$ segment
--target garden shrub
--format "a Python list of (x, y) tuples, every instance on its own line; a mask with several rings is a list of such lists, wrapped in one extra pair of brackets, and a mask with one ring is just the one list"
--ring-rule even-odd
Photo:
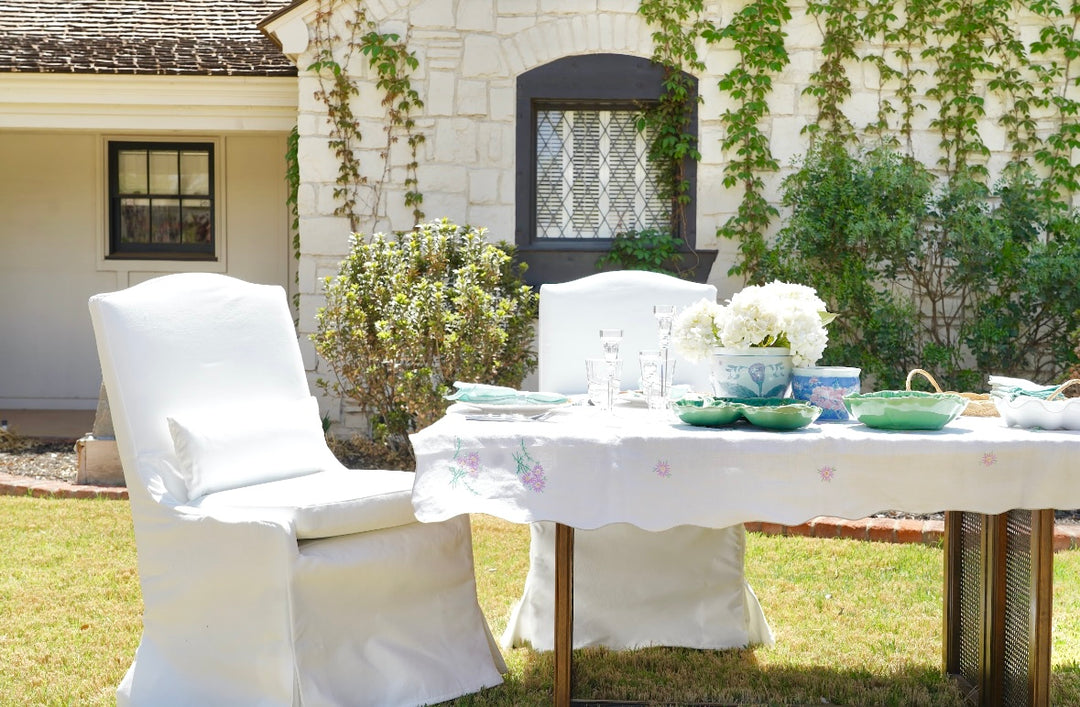
[(418, 225), (413, 231), (391, 236), (377, 234), (368, 239), (358, 233), (351, 238), (349, 253), (340, 264), (338, 275), (325, 280), (326, 305), (318, 311), (313, 342), (334, 373), (334, 381), (319, 381), (325, 388), (370, 412), (372, 439), (398, 451), (409, 451), (408, 434), (436, 421), (449, 406), (443, 396), (450, 391), (455, 380), (517, 386), (537, 363), (532, 347), (538, 296), (521, 279), (525, 266), (514, 263), (510, 246), (486, 242), (483, 231), (442, 221)]
[(783, 185), (784, 204), (792, 210), (767, 258), (768, 274), (813, 285), (838, 315), (830, 327), (830, 342), (822, 363), (857, 365), (881, 387), (901, 387), (907, 371), (918, 366), (932, 371), (952, 389), (985, 390), (987, 374), (1014, 375), (1048, 382), (1058, 379), (1078, 358), (1070, 334), (1080, 323), (1080, 227), (1075, 213), (1044, 197), (1046, 192), (1029, 170), (1016, 166), (992, 189), (962, 173), (942, 182), (916, 160), (883, 147), (854, 155), (841, 146), (825, 144), (810, 153)]

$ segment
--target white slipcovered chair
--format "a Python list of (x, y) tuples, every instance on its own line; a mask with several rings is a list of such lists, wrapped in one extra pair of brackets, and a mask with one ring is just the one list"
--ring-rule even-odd
[(500, 683), (504, 665), (477, 603), (468, 517), (439, 524), (418, 524), (411, 509), (411, 473), (385, 470), (350, 471), (339, 464), (326, 445), (316, 400), (311, 396), (285, 292), (280, 287), (251, 284), (215, 274), (179, 274), (157, 278), (122, 291), (92, 296), (89, 305), (133, 516), (144, 610), (142, 640), (117, 693), (118, 704), (411, 705), (438, 702)]
[[(773, 643), (773, 637), (757, 600), (744, 576), (745, 531), (742, 525), (718, 529), (682, 525), (662, 532), (648, 532), (628, 524), (614, 524), (593, 530), (575, 531), (574, 594), (574, 647), (601, 646), (621, 650), (656, 645), (719, 649)], [(573, 395), (585, 391), (584, 358), (600, 356), (599, 328), (622, 328), (623, 388), (638, 388), (637, 352), (658, 347), (657, 324), (651, 307), (657, 304), (672, 304), (681, 309), (703, 298), (716, 301), (716, 287), (693, 283), (662, 274), (639, 271), (614, 271), (589, 276), (572, 282), (541, 286), (539, 310), (539, 389)], [(554, 563), (554, 526), (550, 523), (531, 524), (530, 565), (522, 597), (513, 610), (501, 643), (507, 647), (528, 644), (540, 651), (553, 649)], [(709, 392), (707, 364), (695, 365), (673, 353), (676, 360), (675, 383), (689, 383), (694, 391)]]

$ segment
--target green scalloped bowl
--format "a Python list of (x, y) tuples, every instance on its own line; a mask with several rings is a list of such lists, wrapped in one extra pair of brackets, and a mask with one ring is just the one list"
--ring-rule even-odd
[(961, 414), (967, 404), (967, 400), (959, 395), (947, 393), (932, 393), (920, 391), (877, 391), (879, 392), (850, 394), (844, 397), (844, 404), (851, 416), (869, 427), (890, 430), (940, 430)]
[(797, 399), (751, 398), (734, 398), (714, 397), (701, 399), (685, 399), (672, 403), (672, 407), (681, 420), (694, 426), (720, 427), (733, 424), (743, 417), (752, 425), (767, 429), (781, 431), (798, 429), (813, 423), (821, 413), (822, 409)]
[(804, 400), (759, 406), (745, 405), (743, 415), (755, 426), (772, 430), (783, 431), (803, 428), (814, 422), (822, 412), (822, 408), (808, 404)]
[(742, 418), (742, 405), (738, 403), (732, 403), (720, 398), (685, 398), (671, 403), (672, 408), (683, 422), (694, 426), (715, 427), (720, 427), (733, 424)]

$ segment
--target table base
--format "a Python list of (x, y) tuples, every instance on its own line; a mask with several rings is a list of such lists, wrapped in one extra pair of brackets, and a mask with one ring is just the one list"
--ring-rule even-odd
[[(1049, 509), (1033, 511), (1018, 510), (995, 516), (955, 511), (946, 512), (944, 557), (943, 668), (968, 693), (970, 704), (990, 707), (1007, 706), (1042, 707), (1049, 706), (1054, 511)], [(574, 527), (556, 523), (555, 551), (554, 706), (569, 707), (573, 704), (601, 704), (595, 701), (572, 702), (573, 590)]]
[(958, 681), (972, 705), (1049, 706), (1054, 510), (1013, 510), (997, 516), (954, 511), (945, 514), (945, 561), (943, 661), (946, 673)]

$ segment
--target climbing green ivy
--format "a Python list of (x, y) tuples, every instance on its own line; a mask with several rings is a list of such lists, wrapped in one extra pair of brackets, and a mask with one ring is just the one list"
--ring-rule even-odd
[(742, 261), (731, 268), (730, 274), (741, 274), (753, 281), (761, 274), (766, 248), (764, 233), (778, 211), (766, 200), (763, 173), (778, 171), (779, 166), (771, 152), (768, 136), (763, 132), (762, 121), (769, 112), (768, 99), (772, 91), (772, 79), (788, 65), (789, 57), (785, 45), (784, 25), (792, 16), (786, 0), (751, 0), (722, 28), (708, 27), (702, 35), (708, 43), (723, 43), (733, 48), (737, 56), (736, 65), (718, 81), (719, 89), (733, 101), (734, 107), (724, 111), (720, 118), (726, 132), (720, 145), (732, 158), (725, 167), (723, 185), (729, 188), (742, 187), (743, 195), (737, 211), (717, 232), (721, 236), (738, 240)]
[(649, 159), (658, 169), (658, 193), (672, 204), (670, 233), (685, 235), (686, 206), (691, 202), (690, 183), (686, 175), (687, 159), (700, 160), (696, 131), (692, 121), (694, 106), (701, 102), (691, 72), (701, 72), (706, 68), (698, 55), (695, 41), (710, 24), (702, 15), (704, 9), (702, 0), (642, 0), (637, 12), (655, 28), (652, 35), (654, 46), (652, 60), (665, 70), (660, 100), (643, 110), (638, 121), (638, 130), (650, 137)]
[(817, 99), (818, 111), (817, 121), (804, 127), (804, 133), (814, 137), (824, 132), (829, 140), (840, 144), (856, 140), (855, 128), (843, 110), (843, 104), (852, 94), (851, 81), (847, 74), (844, 62), (857, 62), (859, 57), (856, 51), (856, 44), (860, 38), (859, 20), (856, 13), (861, 3), (857, 0), (809, 0), (806, 13), (817, 18), (823, 35), (821, 50), (822, 62), (810, 76), (810, 85), (802, 92)]
[[(329, 146), (338, 160), (338, 173), (333, 194), (338, 203), (334, 213), (348, 218), (352, 232), (359, 231), (362, 216), (376, 221), (383, 206), (383, 189), (391, 183), (391, 147), (404, 136), (410, 152), (410, 162), (406, 164), (403, 184), (405, 205), (411, 208), (416, 224), (425, 216), (420, 208), (423, 198), (417, 179), (417, 152), (425, 137), (417, 130), (413, 114), (424, 105), (418, 94), (411, 86), (410, 73), (418, 67), (418, 61), (399, 34), (378, 32), (375, 23), (368, 18), (364, 3), (348, 3), (341, 0), (322, 0), (317, 8), (313, 23), (314, 60), (307, 69), (316, 73), (321, 83), (314, 96), (326, 107), (329, 126)], [(359, 95), (358, 78), (348, 70), (357, 54), (366, 57), (369, 68), (376, 73), (376, 87), (383, 93), (382, 104), (386, 112), (384, 124), (384, 140), (379, 149), (382, 165), (381, 174), (371, 175), (364, 172), (359, 151), (364, 138), (359, 121), (352, 108), (352, 100)], [(351, 13), (341, 24), (345, 30), (339, 32), (337, 18), (346, 6), (351, 7)]]

